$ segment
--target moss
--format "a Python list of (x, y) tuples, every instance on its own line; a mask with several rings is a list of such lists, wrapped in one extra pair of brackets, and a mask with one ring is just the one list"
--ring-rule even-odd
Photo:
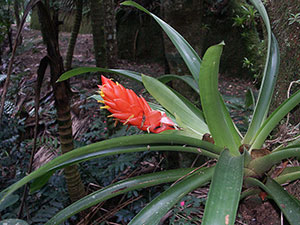
[[(289, 24), (289, 18), (291, 18), (291, 13), (296, 14), (300, 12), (300, 5), (298, 0), (291, 0), (289, 1), (269, 1), (267, 7), (269, 14), (273, 31), (279, 43), (281, 63), (279, 71), (278, 80), (275, 90), (274, 96), (274, 100), (272, 106), (272, 110), (273, 110), (286, 99), (288, 89), (291, 82), (295, 81), (300, 79), (300, 50), (299, 46), (300, 34), (300, 24), (298, 23)], [(291, 123), (300, 123), (300, 111), (299, 107), (293, 111), (291, 117)], [(293, 88), (291, 89), (291, 93), (295, 92), (295, 90), (299, 90), (300, 85), (293, 85)]]
[(264, 34), (264, 27), (260, 18), (260, 16), (255, 7), (247, 3), (247, 1), (241, 0), (236, 2), (233, 6), (234, 13), (233, 18), (233, 26), (237, 27), (241, 35), (242, 42), (244, 43), (245, 48), (243, 54), (243, 67), (248, 69), (248, 72), (251, 76), (260, 80), (262, 79), (262, 75), (264, 68), (265, 61), (267, 49), (266, 48), (266, 44)]

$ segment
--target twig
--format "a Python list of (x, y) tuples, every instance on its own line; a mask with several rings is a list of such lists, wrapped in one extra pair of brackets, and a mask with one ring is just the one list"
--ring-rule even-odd
[[(287, 100), (290, 96), (290, 91), (293, 84), (299, 84), (300, 82), (300, 80), (296, 80), (298, 81), (292, 81), (289, 85), (287, 93)], [(287, 126), (289, 121), (290, 113), (288, 113), (287, 116), (286, 126)]]
[(192, 169), (194, 167), (196, 163), (200, 156), (200, 154), (197, 154), (197, 155), (192, 164), (191, 167)]
[(87, 221), (87, 217), (88, 218), (92, 219), (97, 212), (101, 209), (103, 211), (104, 211), (108, 212), (93, 222), (97, 224), (99, 224), (107, 219), (111, 217), (118, 211), (135, 201), (136, 201), (143, 197), (143, 195), (141, 195), (135, 198), (132, 198), (121, 204), (117, 204), (119, 205), (111, 211), (105, 210), (107, 209), (100, 208), (103, 204), (103, 202), (101, 202), (98, 206), (93, 209), (92, 215), (90, 214), (88, 214), (85, 218), (81, 220), (78, 224), (79, 225), (89, 224), (90, 221)]
[(84, 218), (79, 221), (78, 225), (90, 224), (88, 223), (91, 222), (87, 219), (91, 218), (90, 219), (94, 217), (95, 215), (96, 214), (97, 214), (99, 210), (102, 206), (105, 203), (103, 202), (100, 203), (96, 206), (92, 208), (91, 212), (87, 214)]
[(202, 165), (201, 166), (196, 168), (187, 174), (181, 177), (172, 184), (171, 186), (173, 186), (177, 183), (191, 174), (207, 165), (210, 161), (208, 161)]
[[(43, 80), (46, 69), (48, 65), (49, 59), (46, 55), (40, 62), (40, 64), (37, 73), (37, 78), (35, 94), (35, 119), (34, 136), (33, 145), (31, 153), (29, 165), (27, 173), (31, 173), (33, 165), (34, 157), (36, 150), (37, 136), (38, 132), (39, 116), (38, 111), (39, 113), (40, 98), (40, 94)], [(28, 194), (28, 184), (26, 184), (24, 190), (20, 207), (18, 214), (18, 218), (22, 218), (21, 217), (26, 199)]]
[(128, 205), (138, 200), (144, 196), (142, 195), (139, 196), (135, 198), (132, 198), (128, 200), (120, 205), (119, 205), (107, 214), (102, 217), (101, 217), (94, 222), (97, 222), (99, 224), (105, 220), (109, 218), (115, 214), (117, 212)]
[(159, 225), (163, 225), (166, 220), (172, 215), (172, 210), (169, 210), (161, 219), (159, 223)]

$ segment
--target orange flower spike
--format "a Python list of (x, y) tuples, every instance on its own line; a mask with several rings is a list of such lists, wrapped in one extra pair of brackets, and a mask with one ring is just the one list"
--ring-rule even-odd
[(105, 108), (113, 114), (109, 117), (114, 117), (121, 122), (125, 124), (136, 126), (140, 129), (146, 131), (155, 133), (159, 133), (166, 130), (172, 130), (178, 128), (174, 122), (166, 116), (166, 114), (159, 111), (152, 110), (149, 105), (143, 97), (138, 97), (132, 90), (124, 88), (121, 84), (116, 83), (102, 75), (101, 78), (102, 82), (102, 86), (98, 86), (100, 90), (100, 94), (104, 101), (98, 101), (105, 105), (100, 108)]

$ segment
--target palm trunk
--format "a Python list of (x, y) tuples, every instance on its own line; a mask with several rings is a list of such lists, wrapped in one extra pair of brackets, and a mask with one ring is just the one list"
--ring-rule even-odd
[(91, 18), (92, 29), (94, 46), (94, 51), (96, 63), (97, 68), (98, 67), (106, 67), (107, 65), (106, 51), (104, 41), (104, 34), (103, 25), (104, 27), (103, 20), (103, 0), (90, 0)]
[(109, 68), (111, 68), (115, 67), (115, 66), (118, 56), (117, 57), (118, 51), (117, 43), (116, 30), (116, 26), (115, 9), (115, 5), (114, 0), (105, 0), (106, 1), (103, 1), (104, 14), (105, 18), (104, 21), (104, 33), (106, 49), (107, 64)]
[[(14, 3), (14, 13), (16, 21), (17, 29), (18, 29), (21, 23), (20, 22), (20, 4), (19, 0), (15, 0)], [(18, 45), (21, 45), (22, 43), (22, 36), (20, 35), (18, 39)]]
[(77, 38), (79, 32), (82, 19), (82, 12), (83, 4), (83, 0), (76, 0), (76, 12), (75, 19), (74, 23), (73, 28), (70, 39), (67, 52), (65, 66), (66, 70), (70, 70), (72, 65), (72, 60)]
[[(70, 151), (74, 148), (73, 142), (72, 129), (72, 124), (70, 110), (70, 91), (68, 82), (62, 82), (56, 83), (56, 82), (60, 75), (64, 72), (63, 61), (59, 51), (58, 38), (58, 30), (55, 26), (56, 23), (51, 18), (48, 10), (43, 3), (39, 2), (37, 6), (38, 6), (38, 10), (39, 18), (41, 25), (41, 29), (44, 41), (47, 46), (47, 51), (50, 61), (49, 63), (50, 65), (51, 83), (53, 90), (55, 98), (55, 104), (57, 112), (58, 132), (60, 140), (61, 146), (61, 150), (63, 154)], [(84, 186), (81, 180), (77, 165), (71, 165), (73, 166), (66, 167), (64, 171), (70, 197), (73, 202), (83, 197), (85, 194)]]

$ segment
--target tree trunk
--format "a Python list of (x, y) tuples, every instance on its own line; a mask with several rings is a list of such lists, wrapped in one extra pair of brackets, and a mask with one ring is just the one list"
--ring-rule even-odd
[[(205, 39), (207, 32), (206, 30), (202, 28), (202, 21), (204, 9), (204, 0), (197, 1), (193, 1), (187, 5), (187, 1), (179, 0), (167, 0), (162, 2), (162, 7), (164, 19), (167, 23), (175, 28), (191, 45), (197, 52), (201, 57), (203, 50), (203, 43)], [(170, 73), (174, 74), (183, 75), (189, 74), (188, 68), (186, 67), (184, 62), (175, 47), (167, 36), (164, 33), (164, 42), (166, 53), (167, 59), (169, 63), (170, 69)]]
[(118, 50), (116, 32), (116, 26), (115, 9), (115, 5), (114, 0), (105, 0), (104, 2), (103, 0), (104, 16), (104, 33), (106, 49), (107, 67), (111, 68), (115, 67), (116, 61), (118, 57)]
[[(20, 4), (19, 0), (15, 0), (14, 3), (14, 13), (16, 21), (17, 29), (19, 28), (20, 24)], [(21, 45), (22, 43), (22, 36), (20, 35), (18, 39), (18, 45)]]
[[(292, 20), (292, 14), (296, 15), (300, 10), (299, 0), (295, 0), (285, 1), (276, 0), (274, 1), (269, 1), (267, 7), (269, 14), (273, 31), (278, 41), (280, 50), (280, 66), (277, 84), (275, 89), (275, 93), (274, 100), (272, 105), (271, 110), (275, 110), (287, 97), (287, 93), (290, 85), (292, 81), (296, 81), (300, 79), (300, 51), (299, 47), (300, 29), (300, 23)], [(300, 122), (300, 110), (298, 106), (298, 109), (294, 110), (291, 116), (290, 122), (295, 124)], [(294, 84), (291, 90), (291, 94), (299, 89), (300, 85)]]
[(97, 67), (106, 67), (107, 65), (106, 50), (104, 42), (104, 35), (103, 10), (103, 5), (102, 0), (90, 0), (90, 7), (92, 31), (93, 36), (94, 48), (94, 53)]
[[(197, 52), (201, 56), (203, 49), (204, 41), (206, 40), (207, 30), (203, 28), (202, 23), (204, 11), (204, 0), (197, 1), (173, 0), (165, 0), (162, 4), (162, 8), (165, 21), (176, 29), (191, 45)], [(183, 75), (190, 74), (190, 73), (182, 58), (173, 44), (164, 32), (164, 39), (165, 55), (168, 63), (169, 69), (171, 74)], [(186, 83), (175, 80), (172, 82), (172, 86), (186, 97), (195, 102), (199, 97)]]
[[(41, 24), (41, 30), (45, 44), (47, 45), (47, 52), (50, 60), (49, 65), (50, 63), (51, 84), (53, 89), (55, 100), (55, 104), (57, 112), (58, 129), (59, 139), (60, 137), (61, 150), (63, 154), (69, 152), (74, 148), (73, 144), (72, 129), (72, 124), (70, 110), (70, 91), (68, 82), (62, 82), (56, 83), (56, 82), (60, 75), (64, 72), (63, 61), (59, 51), (58, 36), (57, 32), (58, 30), (56, 27), (58, 23), (52, 20), (48, 8), (42, 3), (40, 2), (37, 4), (38, 8), (39, 19)], [(64, 171), (70, 197), (73, 202), (83, 197), (85, 194), (84, 186), (81, 180), (77, 165), (71, 165), (73, 166), (66, 167)], [(58, 18), (55, 15), (54, 18)]]
[(79, 32), (82, 19), (82, 12), (83, 4), (83, 0), (76, 0), (76, 12), (75, 19), (71, 35), (69, 42), (66, 58), (65, 66), (66, 70), (70, 70), (72, 65), (72, 60), (75, 47), (77, 38)]

